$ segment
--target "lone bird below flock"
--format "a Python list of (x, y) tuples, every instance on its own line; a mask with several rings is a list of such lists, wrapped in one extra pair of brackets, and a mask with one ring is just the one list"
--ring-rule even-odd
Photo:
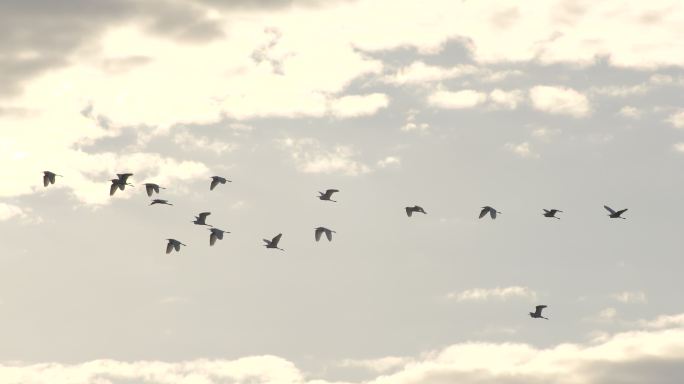
[(133, 186), (133, 185), (127, 182), (128, 178), (134, 174), (131, 173), (126, 173), (122, 174), (117, 174), (117, 179), (111, 179), (112, 184), (110, 187), (110, 196), (114, 195), (117, 189), (124, 190), (126, 185), (134, 187)]
[(324, 192), (320, 192), (319, 190), (319, 196), (318, 196), (320, 200), (328, 201), (337, 202), (336, 200), (332, 200), (331, 198), (334, 193), (339, 192), (339, 190), (335, 189), (328, 189)]
[(221, 230), (213, 227), (208, 229), (211, 231), (210, 238), (210, 246), (214, 245), (217, 239), (222, 241), (223, 237), (224, 232), (225, 233), (229, 233), (231, 232)]
[(227, 182), (233, 182), (223, 177), (217, 176), (213, 176), (211, 177), (212, 181), (210, 185), (210, 190), (214, 190), (215, 187), (220, 183), (220, 184), (224, 184)]
[(186, 246), (186, 245), (177, 240), (173, 239), (167, 239), (168, 243), (166, 249), (166, 254), (167, 254), (171, 253), (174, 249), (178, 252), (180, 251), (180, 247), (181, 245)]
[(488, 206), (483, 207), (479, 215), (480, 219), (484, 217), (488, 212), (491, 218), (492, 219), (496, 219), (497, 214), (501, 214), (502, 213), (498, 211), (492, 207)]
[(196, 216), (195, 215), (195, 220), (193, 221), (192, 222), (197, 225), (205, 225), (211, 227), (212, 227), (212, 225), (206, 224), (206, 218), (212, 213), (208, 212), (203, 212)]
[(405, 210), (408, 217), (412, 217), (412, 214), (415, 212), (426, 214), (425, 210), (421, 207), (416, 205), (412, 207), (405, 207)]
[(318, 242), (320, 239), (322, 234), (325, 233), (326, 237), (328, 241), (332, 241), (332, 233), (336, 233), (336, 232), (327, 228), (323, 227), (318, 227), (316, 228), (315, 229), (315, 240)]
[(160, 199), (154, 199), (150, 204), (150, 205), (159, 204), (168, 205), (172, 206), (174, 205), (170, 203), (166, 200)]
[(278, 249), (282, 251), (284, 251), (284, 249), (278, 248), (278, 244), (282, 236), (282, 232), (271, 239), (272, 240), (264, 239), (262, 240), (267, 244), (263, 245), (267, 248), (269, 248)]
[(559, 219), (561, 218), (555, 216), (556, 213), (562, 213), (563, 211), (555, 209), (547, 210), (548, 209), (543, 209), (545, 213), (543, 213), (543, 216), (550, 218), (554, 218)]
[(614, 210), (606, 205), (603, 207), (611, 213), (608, 215), (610, 218), (614, 218), (627, 219), (623, 217), (621, 217), (622, 214), (628, 210), (629, 209), (624, 209), (617, 211)]
[(151, 197), (153, 193), (159, 193), (159, 189), (167, 189), (154, 183), (145, 183), (146, 192), (149, 197)]
[(548, 306), (545, 305), (537, 305), (535, 308), (535, 312), (529, 312), (530, 317), (535, 318), (540, 318), (548, 320), (548, 318), (542, 316), (542, 310)]
[(50, 184), (54, 184), (56, 180), (56, 176), (64, 177), (60, 175), (54, 173), (50, 171), (44, 171), (43, 181), (44, 187), (46, 187)]

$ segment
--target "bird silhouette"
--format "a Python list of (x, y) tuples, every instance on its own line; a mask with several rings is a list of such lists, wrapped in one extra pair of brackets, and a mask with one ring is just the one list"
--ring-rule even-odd
[(279, 249), (278, 244), (282, 236), (282, 233), (280, 233), (274, 237), (271, 240), (265, 239), (262, 240), (267, 244), (263, 245), (267, 248), (271, 248), (278, 249), (282, 251), (284, 251), (285, 250), (280, 248)]
[(133, 187), (133, 185), (126, 182), (127, 177), (123, 178), (119, 178), (115, 179), (111, 179), (112, 184), (110, 187), (110, 196), (114, 195), (117, 189), (121, 190), (123, 191), (127, 185)]
[(166, 254), (167, 254), (171, 253), (174, 249), (178, 252), (180, 251), (180, 247), (181, 245), (186, 246), (186, 245), (175, 239), (166, 239), (168, 242), (166, 248)]
[(150, 197), (151, 197), (153, 193), (157, 193), (158, 194), (160, 189), (167, 189), (163, 187), (161, 187), (157, 184), (153, 183), (145, 183), (146, 192), (149, 198)]
[(626, 219), (627, 218), (621, 217), (622, 214), (628, 210), (629, 209), (624, 209), (617, 211), (613, 210), (613, 209), (606, 205), (604, 205), (604, 208), (610, 212), (609, 217), (612, 218)]
[(56, 176), (64, 177), (60, 175), (54, 173), (50, 171), (44, 171), (43, 181), (44, 187), (46, 187), (50, 184), (55, 184), (56, 178)]
[(327, 228), (323, 227), (318, 227), (316, 228), (315, 229), (315, 240), (318, 242), (320, 239), (322, 234), (325, 233), (326, 237), (328, 241), (332, 241), (332, 233), (336, 233), (336, 232)]
[(529, 312), (530, 317), (535, 318), (540, 318), (548, 320), (548, 318), (542, 316), (542, 310), (548, 306), (545, 305), (537, 305), (535, 308), (535, 312)]
[(412, 214), (415, 212), (426, 214), (425, 210), (421, 207), (416, 205), (412, 207), (405, 207), (405, 210), (408, 217), (412, 217)]
[(214, 226), (205, 223), (206, 219), (211, 213), (209, 212), (203, 212), (196, 216), (195, 215), (195, 220), (193, 221), (192, 222), (197, 225), (204, 225), (212, 227)]
[(168, 205), (172, 206), (174, 205), (170, 203), (166, 200), (160, 199), (154, 199), (150, 204), (150, 205), (159, 204)]
[(482, 218), (488, 213), (490, 214), (491, 219), (496, 219), (497, 215), (502, 213), (498, 211), (492, 207), (488, 206), (484, 206), (486, 207), (482, 207), (482, 209), (479, 215), (480, 220)]
[(212, 181), (210, 185), (210, 190), (214, 190), (215, 187), (220, 183), (220, 184), (224, 184), (227, 182), (233, 182), (223, 177), (217, 176), (213, 176), (211, 177)]
[(339, 192), (339, 190), (335, 189), (328, 189), (324, 192), (318, 192), (319, 194), (318, 198), (321, 200), (328, 201), (337, 202), (336, 200), (332, 200), (331, 198), (334, 193)]
[(553, 218), (560, 219), (560, 218), (555, 216), (556, 213), (562, 213), (563, 211), (555, 209), (547, 210), (548, 209), (543, 209), (544, 213), (542, 215), (549, 218)]
[(225, 233), (229, 233), (231, 232), (221, 230), (213, 227), (208, 229), (211, 231), (210, 238), (210, 246), (214, 245), (217, 239), (222, 241), (223, 237), (224, 232)]

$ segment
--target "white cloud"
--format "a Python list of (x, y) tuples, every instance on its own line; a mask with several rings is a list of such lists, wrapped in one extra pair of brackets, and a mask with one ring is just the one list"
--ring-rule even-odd
[(23, 209), (15, 205), (0, 202), (0, 221), (10, 220), (16, 218), (25, 218), (26, 214)]
[[(439, 350), (426, 352), (414, 357), (382, 357), (375, 359), (342, 361), (338, 366), (361, 367), (378, 373), (376, 377), (361, 381), (345, 382), (349, 384), (401, 384), (448, 383), (481, 384), (551, 383), (559, 384), (648, 383), (677, 384), (684, 372), (684, 313), (641, 322), (639, 327), (624, 332), (596, 334), (588, 343), (563, 343), (540, 349), (529, 344), (508, 342), (504, 343), (470, 342), (455, 344)], [(0, 366), (0, 382), (34, 384), (64, 384), (68, 383), (107, 384), (120, 381), (161, 384), (191, 383), (212, 384), (224, 383), (285, 384), (330, 384), (334, 382), (314, 378), (286, 359), (273, 356), (257, 356), (231, 360), (213, 360), (203, 359), (176, 362), (146, 361), (123, 362), (114, 360), (98, 360), (77, 364), (48, 363), (28, 364), (17, 362)], [(552, 321), (534, 324), (543, 328), (554, 327)]]
[(490, 289), (477, 288), (465, 290), (461, 292), (453, 292), (448, 294), (447, 298), (461, 302), (466, 301), (485, 301), (491, 299), (505, 300), (511, 298), (524, 298), (530, 300), (536, 300), (537, 296), (536, 292), (527, 287), (517, 286), (512, 286), (508, 287), (498, 287)]
[(530, 142), (524, 142), (517, 144), (511, 143), (507, 143), (505, 146), (508, 150), (521, 157), (526, 158), (540, 158), (539, 154), (533, 152), (529, 143)]
[(522, 102), (524, 98), (523, 92), (519, 90), (506, 91), (499, 89), (495, 89), (489, 93), (489, 100), (495, 105), (499, 107), (508, 109), (512, 110), (517, 108), (518, 104)]
[(620, 302), (625, 303), (646, 303), (646, 296), (644, 292), (640, 291), (624, 291), (611, 295), (612, 298)]
[(445, 91), (437, 91), (431, 94), (428, 98), (428, 103), (433, 106), (446, 109), (459, 109), (472, 108), (483, 103), (487, 100), (487, 94), (473, 90), (468, 89), (455, 92)]
[(384, 373), (396, 369), (401, 368), (411, 361), (409, 358), (392, 356), (380, 358), (363, 360), (347, 359), (340, 362), (338, 366), (345, 367), (358, 367), (379, 373)]
[(374, 94), (362, 95), (351, 95), (332, 100), (329, 107), (330, 113), (334, 116), (340, 118), (347, 118), (373, 115), (379, 110), (385, 108), (389, 105), (389, 99), (387, 95), (380, 93), (372, 93)]
[(377, 164), (379, 168), (395, 167), (400, 165), (401, 161), (399, 157), (393, 156), (388, 156), (378, 161)]
[(676, 151), (680, 152), (684, 152), (684, 142), (679, 142), (681, 143), (675, 143), (673, 146)]
[(624, 117), (637, 119), (641, 116), (642, 112), (641, 110), (635, 107), (631, 106), (625, 106), (620, 109), (618, 113), (619, 115)]
[(678, 128), (684, 128), (684, 110), (671, 114), (668, 118), (667, 121), (675, 127)]
[(420, 61), (416, 61), (407, 66), (400, 68), (393, 74), (384, 77), (383, 81), (391, 84), (400, 85), (408, 84), (415, 85), (421, 85), (426, 83), (439, 81), (473, 74), (479, 71), (477, 67), (470, 65), (459, 65), (451, 67), (442, 67), (429, 65)]
[(530, 98), (535, 109), (552, 114), (560, 114), (569, 115), (575, 117), (586, 117), (590, 112), (590, 108), (589, 101), (585, 95), (573, 89), (565, 87), (547, 86), (535, 86), (530, 91)]
[(175, 134), (174, 137), (174, 142), (185, 150), (204, 150), (212, 152), (217, 155), (234, 150), (236, 145), (218, 140), (210, 140), (209, 138), (201, 136), (195, 136), (186, 130)]
[(290, 152), (291, 157), (294, 161), (299, 171), (305, 173), (322, 173), (326, 174), (335, 173), (339, 173), (354, 176), (370, 172), (371, 168), (355, 159), (357, 152), (348, 146), (340, 145), (336, 145), (329, 149), (325, 148), (319, 141), (311, 138), (304, 138), (296, 139), (288, 138), (280, 142), (282, 148)]
[(415, 121), (418, 114), (418, 110), (412, 109), (408, 111), (407, 116), (405, 123), (401, 128), (402, 131), (408, 132), (413, 131), (417, 131), (424, 132), (428, 130), (430, 126), (426, 123), (422, 123)]
[(589, 92), (595, 94), (604, 96), (619, 97), (626, 97), (634, 95), (643, 94), (649, 91), (652, 88), (646, 84), (638, 84), (631, 86), (613, 86), (593, 87), (589, 89)]

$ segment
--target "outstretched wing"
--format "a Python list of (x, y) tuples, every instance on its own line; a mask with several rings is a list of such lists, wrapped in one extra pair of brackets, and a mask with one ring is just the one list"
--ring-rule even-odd
[(176, 242), (175, 244), (174, 242), (174, 247), (176, 251), (180, 251), (180, 246), (181, 246), (180, 242)]
[(282, 233), (281, 233), (277, 235), (271, 240), (271, 244), (275, 247), (277, 247), (278, 243), (280, 240), (282, 236)]
[(212, 178), (212, 181), (210, 186), (210, 190), (212, 190), (219, 184), (219, 180), (216, 178)]
[(616, 212), (611, 208), (606, 205), (604, 205), (604, 208), (610, 212), (611, 214), (615, 214)]
[(332, 231), (331, 231), (327, 229), (325, 231), (326, 236), (328, 240), (328, 241), (332, 241)]
[(167, 245), (166, 250), (166, 254), (172, 253), (171, 252), (174, 247), (173, 243), (171, 242), (170, 241)]
[(151, 184), (145, 184), (146, 190), (146, 194), (147, 192), (148, 197), (151, 197), (154, 191), (154, 186)]
[(543, 209), (544, 212), (548, 214), (552, 214), (552, 212), (556, 211), (554, 210), (550, 210), (552, 211), (545, 209)]
[(114, 195), (114, 194), (119, 186), (118, 185), (117, 183), (112, 183), (112, 185), (110, 187), (110, 196)]
[(622, 214), (628, 210), (629, 209), (622, 209), (624, 210), (620, 210), (616, 212), (618, 216), (622, 215)]
[(496, 219), (497, 215), (497, 213), (496, 209), (490, 208), (489, 212), (492, 219)]
[(319, 241), (324, 230), (322, 229), (324, 228), (317, 228), (315, 231), (315, 239), (317, 242)]
[(213, 231), (210, 236), (210, 246), (213, 246), (215, 243), (217, 239), (217, 237), (215, 233)]
[(47, 187), (50, 182), (50, 180), (48, 174), (46, 174), (48, 173), (44, 174), (43, 179), (44, 187)]
[(122, 183), (126, 183), (128, 178), (134, 174), (131, 173), (126, 173), (122, 174), (117, 174), (117, 176)]
[(535, 308), (535, 314), (539, 316), (540, 315), (542, 314), (542, 310), (548, 306), (545, 305), (537, 305)]
[(154, 184), (153, 187), (155, 192), (158, 193), (159, 193), (159, 189), (160, 187), (158, 185)]
[(48, 174), (50, 183), (53, 184), (55, 183), (56, 174), (52, 173), (50, 173)]
[(210, 215), (212, 213), (208, 212), (201, 212), (199, 215), (199, 220), (203, 221), (204, 219), (205, 221), (206, 217)]
[(412, 217), (413, 209), (412, 207), (407, 207), (405, 208), (406, 212), (406, 213), (408, 217)]
[(486, 207), (482, 209), (479, 215), (479, 217), (480, 219), (484, 217), (488, 212), (489, 211), (489, 207)]

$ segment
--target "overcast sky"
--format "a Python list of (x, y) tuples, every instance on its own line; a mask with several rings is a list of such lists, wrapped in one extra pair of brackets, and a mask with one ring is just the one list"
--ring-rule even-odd
[[(249, 383), (300, 384), (680, 383), (684, 373), (683, 238), (681, 234), (684, 144), (684, 5), (679, 1), (420, 1), (356, 0), (352, 1), (14, 0), (0, 2), (0, 240), (0, 383), (187, 384)], [(208, 230), (190, 222), (201, 211), (212, 211), (206, 222), (231, 232), (210, 248)], [(130, 171), (132, 186), (109, 197), (109, 179)], [(149, 205), (145, 181), (167, 187), (157, 196), (175, 205)], [(333, 241), (314, 242), (314, 227), (335, 229)], [(262, 240), (280, 233), (283, 252), (263, 248)], [(549, 321), (528, 317), (536, 304), (546, 304)], [(165, 254), (167, 237), (188, 244), (177, 253)], [(41, 182), (45, 169), (64, 175), (46, 189)], [(336, 204), (315, 198), (325, 188), (337, 188)], [(477, 218), (485, 204), (502, 212), (495, 220)], [(626, 220), (609, 219), (603, 204), (626, 211)], [(208, 191), (213, 174), (234, 181)], [(418, 204), (428, 212), (407, 218), (404, 207)], [(543, 209), (562, 209), (559, 220), (542, 217)]]

